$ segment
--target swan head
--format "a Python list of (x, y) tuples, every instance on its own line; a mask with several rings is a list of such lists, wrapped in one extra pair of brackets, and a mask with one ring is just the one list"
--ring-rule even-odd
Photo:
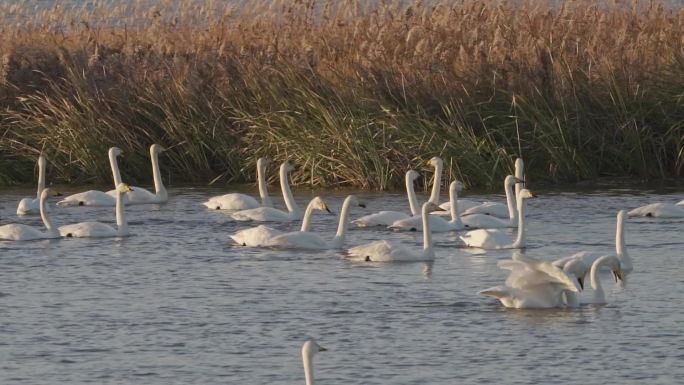
[(527, 189), (522, 189), (520, 192), (520, 198), (525, 199), (534, 198), (537, 196), (529, 190)]
[(443, 160), (439, 157), (436, 156), (432, 158), (426, 163), (430, 166), (435, 167), (436, 167), (443, 164)]
[(423, 210), (427, 210), (428, 214), (429, 212), (440, 211), (447, 211), (438, 205), (432, 202), (428, 202), (430, 201), (423, 203)]
[(39, 156), (38, 160), (38, 164), (39, 168), (45, 168), (47, 163), (46, 160), (45, 156), (41, 153)]
[(523, 184), (526, 182), (525, 181), (516, 177), (512, 175), (507, 175), (504, 181), (505, 185), (508, 186), (512, 186), (515, 184), (519, 183)]
[(516, 158), (515, 162), (515, 166), (514, 166), (516, 170), (522, 170), (523, 166), (524, 168), (524, 163), (522, 158), (518, 157), (520, 158)]
[(265, 169), (266, 167), (269, 163), (269, 159), (265, 157), (261, 157), (257, 159), (257, 167), (260, 168)]
[(153, 154), (159, 154), (165, 151), (165, 150), (161, 145), (157, 144), (152, 144), (150, 147), (150, 153)]
[(281, 170), (287, 173), (288, 173), (294, 170), (294, 166), (288, 161), (286, 161), (281, 164)]
[(406, 174), (406, 178), (411, 181), (415, 181), (420, 175), (416, 170), (408, 170)]
[(122, 193), (126, 193), (134, 191), (133, 190), (128, 184), (124, 183), (120, 183), (117, 187), (117, 191)]
[(122, 151), (120, 148), (116, 147), (111, 147), (108, 152), (109, 152), (109, 155), (115, 157), (121, 156), (123, 152)]
[(585, 289), (584, 288), (584, 276), (586, 272), (586, 267), (584, 263), (581, 259), (573, 259), (565, 264), (562, 270), (570, 276), (574, 276), (578, 283), (581, 290)]
[(458, 192), (462, 191), (463, 187), (463, 185), (460, 181), (454, 180), (450, 185), (450, 192)]
[(318, 344), (312, 339), (310, 339), (305, 342), (302, 347), (302, 356), (311, 359), (319, 352), (327, 351), (327, 349), (322, 347)]
[(50, 197), (60, 196), (64, 195), (50, 188), (45, 188), (41, 193), (41, 198), (46, 197), (44, 198)]
[(365, 201), (362, 200), (357, 197), (357, 196), (354, 195), (350, 195), (345, 199), (349, 201), (349, 205), (353, 205), (358, 206), (364, 208), (366, 208), (366, 204)]
[(314, 209), (323, 211), (327, 211), (327, 212), (332, 214), (332, 212), (326, 202), (320, 197), (315, 197), (310, 203)]

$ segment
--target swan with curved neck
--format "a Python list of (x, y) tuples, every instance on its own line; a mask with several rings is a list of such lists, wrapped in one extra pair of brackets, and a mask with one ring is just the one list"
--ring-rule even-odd
[(623, 280), (619, 259), (614, 255), (606, 255), (599, 258), (592, 264), (590, 272), (590, 278), (592, 289), (595, 291), (591, 303), (598, 304), (606, 304), (605, 294), (598, 275), (599, 273), (599, 269), (603, 266), (608, 266), (612, 272), (616, 282)]
[[(112, 207), (116, 205), (116, 197), (108, 194), (102, 191), (94, 190), (90, 190), (85, 192), (75, 194), (68, 196), (61, 201), (57, 202), (57, 206), (65, 207), (66, 206), (91, 206)], [(115, 187), (121, 184), (121, 179), (120, 172), (118, 167), (117, 158), (122, 155), (122, 151), (117, 147), (111, 147), (108, 152), (109, 161), (113, 176)]]
[(47, 201), (48, 197), (62, 195), (49, 188), (44, 188), (41, 192), (39, 203), (39, 209), (42, 221), (46, 228), (45, 233), (33, 227), (21, 224), (8, 224), (0, 227), (0, 240), (20, 241), (24, 241), (42, 239), (46, 239), (59, 238), (59, 233), (50, 220), (47, 211)]
[(314, 197), (306, 207), (300, 231), (290, 233), (286, 233), (280, 230), (267, 226), (261, 225), (251, 228), (241, 230), (230, 236), (237, 245), (252, 247), (259, 247), (274, 246), (269, 243), (276, 237), (285, 234), (290, 234), (307, 233), (310, 229), (312, 216), (316, 210), (331, 212), (326, 202), (320, 197)]
[(281, 222), (287, 222), (299, 219), (303, 216), (293, 196), (288, 179), (288, 174), (295, 169), (289, 162), (284, 162), (280, 167), (280, 182), (284, 200), (288, 210), (287, 212), (270, 207), (262, 207), (234, 212), (229, 214), (234, 220), (241, 221)]
[[(503, 260), (498, 263), (498, 267), (511, 271), (504, 285), (496, 286), (479, 292), (479, 294), (497, 298), (506, 308), (548, 308), (565, 307), (564, 296), (568, 293), (578, 293), (580, 289), (576, 279), (548, 262), (518, 255), (514, 255), (513, 260)], [(526, 190), (522, 189), (521, 194)]]
[[(126, 204), (135, 204), (166, 203), (168, 200), (168, 193), (163, 183), (159, 165), (159, 154), (165, 151), (163, 147), (157, 144), (151, 145), (149, 150), (152, 167), (155, 192), (155, 194), (143, 188), (135, 186), (131, 186), (131, 191), (127, 195), (127, 199)], [(121, 183), (120, 172), (115, 173), (115, 189), (107, 192), (107, 194), (115, 198), (117, 193), (116, 186)], [(118, 165), (115, 165), (117, 170), (118, 171)]]
[(403, 212), (387, 210), (364, 216), (353, 220), (352, 223), (359, 227), (388, 226), (398, 220), (405, 219), (418, 214), (418, 205), (417, 198), (414, 187), (414, 181), (418, 178), (419, 174), (414, 170), (408, 170), (405, 175), (405, 185), (411, 213), (411, 215), (409, 215)]
[[(554, 265), (563, 269), (566, 273), (575, 275), (578, 279), (581, 286), (583, 289), (586, 276), (589, 274), (591, 267), (596, 260), (605, 254), (587, 251), (581, 251), (570, 256), (559, 259), (553, 262)], [(620, 210), (617, 215), (615, 237), (615, 255), (620, 262), (620, 274), (624, 281), (633, 268), (631, 258), (627, 251), (625, 241), (624, 230), (625, 220), (627, 216), (626, 210)]]
[[(458, 193), (462, 188), (462, 183), (458, 181), (454, 181), (450, 184), (449, 189), (450, 203), (449, 208), (451, 216), (451, 220), (447, 220), (442, 216), (429, 215), (430, 228), (433, 233), (440, 233), (459, 230), (463, 229), (464, 227), (459, 214), (458, 209), (460, 203), (458, 200)], [(415, 216), (394, 222), (389, 228), (396, 231), (422, 231), (422, 216)]]
[(133, 190), (127, 184), (122, 183), (117, 186), (116, 207), (116, 228), (109, 225), (98, 222), (83, 222), (59, 227), (59, 232), (62, 237), (123, 237), (129, 235), (128, 225), (124, 209), (124, 195)]
[(435, 257), (430, 227), (429, 212), (443, 209), (429, 201), (424, 203), (421, 211), (423, 224), (423, 248), (422, 252), (417, 252), (402, 245), (390, 243), (384, 240), (377, 241), (354, 247), (349, 249), (347, 258), (354, 261), (377, 262), (398, 262), (421, 261), (431, 261)]
[(239, 193), (231, 193), (209, 198), (203, 205), (210, 209), (221, 210), (243, 210), (252, 209), (260, 207), (273, 207), (272, 201), (268, 193), (266, 178), (266, 169), (270, 160), (263, 157), (257, 160), (257, 178), (261, 204), (254, 198), (248, 195)]
[(306, 385), (314, 385), (314, 380), (313, 361), (314, 357), (318, 352), (322, 352), (328, 350), (318, 345), (314, 340), (307, 340), (303, 345), (301, 350), (302, 356), (303, 365), (305, 376)]
[(361, 202), (353, 195), (349, 195), (344, 202), (341, 210), (336, 234), (331, 241), (327, 240), (317, 233), (308, 232), (308, 226), (305, 230), (280, 234), (267, 241), (265, 245), (269, 247), (292, 249), (298, 249), (319, 250), (337, 248), (343, 247), (348, 221), (349, 211), (352, 205), (356, 205), (360, 207), (365, 207), (365, 204)]
[(486, 249), (516, 249), (525, 247), (525, 200), (536, 196), (526, 189), (522, 189), (520, 194), (517, 198), (518, 220), (518, 226), (517, 237), (514, 239), (504, 232), (498, 229), (482, 229), (470, 231), (460, 237), (467, 247)]
[(38, 178), (36, 198), (23, 198), (19, 203), (16, 211), (17, 215), (24, 215), (40, 213), (40, 201), (42, 192), (45, 188), (45, 179), (46, 163), (46, 159), (42, 153), (39, 157), (37, 162), (38, 166)]

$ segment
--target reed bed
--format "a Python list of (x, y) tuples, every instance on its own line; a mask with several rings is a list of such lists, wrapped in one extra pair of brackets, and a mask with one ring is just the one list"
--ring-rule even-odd
[(255, 158), (267, 155), (276, 162), (289, 159), (298, 167), (293, 179), (298, 184), (386, 189), (400, 186), (406, 167), (424, 167), (424, 162), (435, 154), (445, 158), (447, 173), (471, 186), (497, 187), (517, 156), (524, 157), (530, 180), (567, 183), (610, 175), (649, 178), (680, 177), (684, 170), (684, 9), (655, 2), (616, 3), (515, 1), (378, 1), (250, 0), (232, 4), (189, 1), (160, 3), (137, 0), (115, 8), (104, 2), (87, 7), (45, 6), (29, 1), (0, 6), (5, 18), (0, 36), (0, 184), (31, 182), (34, 159), (41, 150), (49, 156), (51, 181), (72, 183), (109, 182), (106, 148), (115, 144), (125, 151), (121, 166), (125, 178), (137, 183), (151, 179), (146, 149), (153, 141), (169, 148), (162, 161), (164, 172), (173, 176), (171, 182), (218, 183), (253, 181)]

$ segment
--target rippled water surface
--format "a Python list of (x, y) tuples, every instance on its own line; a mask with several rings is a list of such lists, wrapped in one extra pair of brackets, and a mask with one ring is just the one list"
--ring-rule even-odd
[[(456, 234), (436, 234), (437, 258), (432, 267), (417, 263), (368, 266), (346, 262), (340, 252), (296, 252), (252, 250), (231, 246), (228, 235), (247, 225), (231, 222), (223, 212), (207, 211), (199, 203), (219, 190), (172, 189), (170, 203), (160, 206), (134, 206), (128, 215), (134, 235), (124, 239), (74, 239), (28, 242), (0, 242), (0, 384), (303, 384), (300, 345), (310, 336), (330, 350), (315, 357), (317, 384), (684, 384), (684, 273), (684, 220), (630, 219), (626, 225), (626, 241), (635, 266), (626, 288), (616, 288), (605, 274), (608, 306), (545, 311), (503, 309), (496, 300), (476, 295), (478, 290), (502, 283), (506, 275), (495, 263), (511, 256), (510, 250), (475, 254), (456, 247)], [(529, 202), (529, 256), (552, 259), (583, 250), (613, 251), (616, 210), (656, 201), (678, 202), (684, 193), (662, 195), (630, 190), (609, 190), (577, 193), (544, 193)], [(113, 208), (52, 208), (53, 219), (62, 224), (95, 219), (113, 222)], [(352, 230), (347, 245), (383, 238), (418, 246), (421, 234), (401, 234), (378, 230)], [(38, 217), (16, 219), (14, 213), (18, 200), (30, 191), (0, 192), (0, 224), (17, 222), (39, 225)], [(403, 194), (364, 194), (369, 209), (354, 208), (352, 216), (406, 205)], [(312, 228), (332, 236), (337, 223), (334, 216), (317, 215)], [(339, 211), (343, 193), (328, 195), (330, 206)], [(300, 192), (296, 197), (302, 206), (312, 195)]]

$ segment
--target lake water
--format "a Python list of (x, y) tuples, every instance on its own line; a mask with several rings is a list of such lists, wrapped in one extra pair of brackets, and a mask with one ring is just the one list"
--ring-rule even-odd
[[(420, 263), (367, 265), (346, 262), (339, 251), (319, 252), (263, 251), (230, 246), (229, 234), (248, 225), (230, 221), (223, 212), (207, 211), (199, 203), (220, 190), (172, 188), (168, 205), (131, 207), (128, 216), (134, 236), (123, 239), (72, 239), (16, 243), (0, 242), (0, 384), (304, 384), (299, 347), (310, 336), (330, 350), (316, 356), (315, 369), (318, 384), (684, 384), (684, 273), (684, 220), (630, 219), (626, 225), (626, 241), (635, 266), (626, 288), (618, 288), (604, 275), (608, 305), (568, 310), (507, 310), (492, 298), (479, 296), (476, 291), (502, 283), (507, 273), (497, 268), (497, 260), (511, 257), (511, 250), (477, 255), (455, 246), (455, 234), (436, 234), (437, 258), (430, 269)], [(651, 202), (682, 200), (684, 193), (663, 195), (626, 189), (571, 193), (543, 193), (529, 202), (529, 257), (553, 259), (583, 250), (614, 251), (615, 212)], [(62, 224), (95, 219), (113, 222), (113, 208), (52, 208), (53, 219)], [(384, 238), (419, 246), (421, 234), (393, 233), (382, 230), (352, 230), (347, 245)], [(38, 217), (17, 219), (14, 214), (18, 200), (31, 190), (0, 192), (0, 224), (16, 222), (39, 225)], [(369, 207), (352, 209), (353, 217), (387, 208), (406, 207), (403, 194), (363, 194)], [(312, 228), (332, 236), (337, 222), (333, 216), (316, 215)], [(327, 194), (330, 205), (338, 211), (344, 193)], [(301, 206), (312, 196), (309, 192), (296, 194)], [(478, 198), (504, 199), (499, 195)]]

